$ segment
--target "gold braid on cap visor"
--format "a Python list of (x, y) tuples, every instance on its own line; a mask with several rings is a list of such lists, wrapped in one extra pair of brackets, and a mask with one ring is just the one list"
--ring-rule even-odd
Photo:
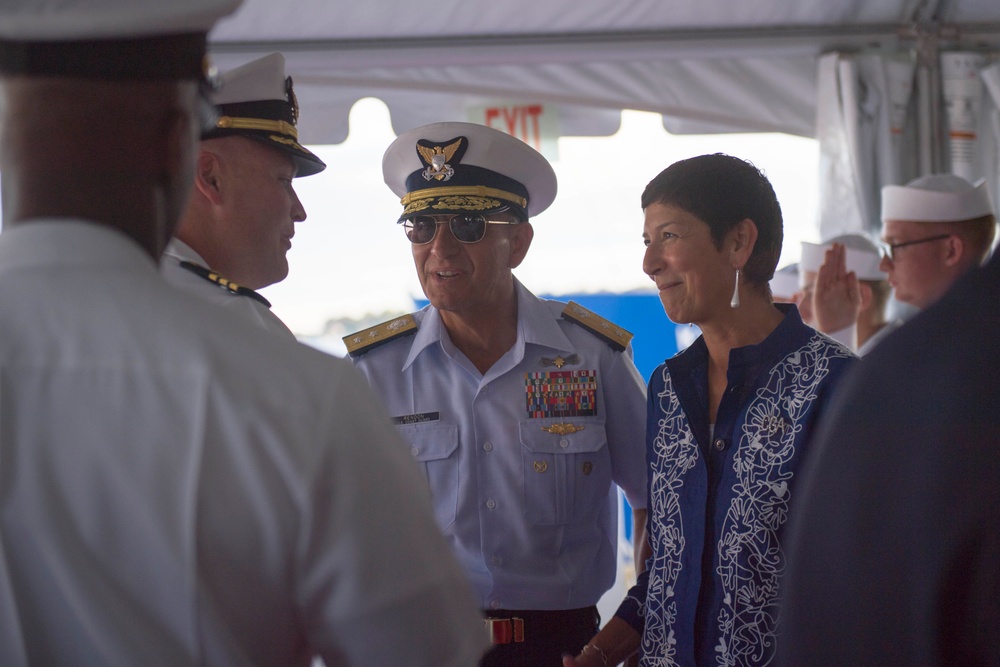
[(253, 118), (240, 118), (228, 116), (222, 116), (216, 121), (216, 126), (221, 129), (252, 130), (257, 130), (275, 132), (290, 136), (297, 141), (297, 130), (295, 126), (285, 121)]
[(416, 200), (425, 199), (434, 197), (463, 196), (496, 197), (511, 202), (525, 208), (527, 204), (527, 199), (519, 195), (498, 189), (481, 186), (456, 186), (452, 187), (444, 187), (416, 190), (406, 194), (400, 201), (405, 206)]

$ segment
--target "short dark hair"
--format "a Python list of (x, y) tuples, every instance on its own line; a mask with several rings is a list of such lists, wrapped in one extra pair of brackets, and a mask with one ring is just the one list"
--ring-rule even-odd
[(677, 207), (697, 217), (708, 225), (717, 248), (721, 249), (725, 235), (744, 219), (751, 219), (757, 227), (758, 237), (750, 258), (742, 270), (749, 283), (765, 287), (772, 277), (780, 255), (783, 237), (783, 227), (781, 209), (771, 184), (761, 171), (748, 161), (728, 155), (718, 153), (695, 157), (676, 162), (662, 171), (646, 186), (641, 199), (642, 209), (656, 203)]

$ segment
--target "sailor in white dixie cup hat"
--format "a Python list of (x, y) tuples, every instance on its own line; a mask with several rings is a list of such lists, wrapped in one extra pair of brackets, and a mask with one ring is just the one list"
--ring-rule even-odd
[(878, 246), (870, 239), (860, 234), (842, 234), (818, 244), (803, 241), (800, 265), (800, 291), (796, 300), (804, 322), (839, 341), (858, 353), (870, 350), (876, 342), (900, 323), (889, 325), (886, 318), (886, 308), (891, 293), (886, 274), (879, 267), (881, 256)]
[(958, 176), (947, 174), (933, 174), (916, 179), (904, 186), (889, 185), (882, 188), (882, 221), (883, 257), (880, 267), (886, 272), (897, 300), (924, 309), (939, 298), (965, 273), (983, 263), (988, 256), (995, 234), (995, 212), (984, 180), (973, 184)]
[(317, 655), (328, 665), (466, 667), (486, 650), (480, 614), (453, 554), (436, 526), (424, 481), (368, 384), (350, 363), (248, 326), (242, 319), (164, 282), (156, 265), (185, 204), (197, 150), (198, 104), (205, 72), (206, 34), (218, 18), (236, 9), (235, 0), (5, 0), (0, 5), (0, 149), (4, 225), (0, 240), (0, 660), (2, 667), (309, 665)]
[(247, 318), (248, 322), (289, 338), (295, 337), (270, 309), (270, 303), (255, 290), (283, 280), (288, 274), (287, 254), (297, 224), (307, 215), (292, 186), (292, 178), (320, 173), (327, 165), (299, 143), (296, 126), (299, 111), (291, 77), (285, 75), (285, 56), (274, 52), (222, 74), (219, 87), (212, 98), (219, 114), (213, 126), (203, 134), (195, 172), (195, 185), (189, 205), (166, 252), (161, 268), (168, 281)]
[[(404, 206), (398, 221), (411, 245), (415, 266), (430, 306), (343, 339), (353, 359), (385, 402), (413, 456), (427, 476), (439, 524), (461, 562), (487, 618), (487, 630), (494, 647), (481, 665), (559, 664), (562, 653), (577, 653), (597, 630), (596, 602), (616, 579), (617, 485), (624, 489), (639, 528), (645, 525), (644, 382), (633, 365), (629, 333), (574, 303), (539, 300), (511, 272), (525, 258), (534, 233), (528, 218), (546, 210), (556, 195), (556, 176), (545, 158), (520, 140), (485, 126), (448, 121), (405, 131), (389, 146), (382, 161), (385, 181)], [(587, 271), (566, 255), (548, 258), (554, 271)]]
[(778, 303), (793, 303), (800, 288), (799, 281), (799, 263), (792, 263), (775, 270), (774, 274), (769, 283), (773, 302)]

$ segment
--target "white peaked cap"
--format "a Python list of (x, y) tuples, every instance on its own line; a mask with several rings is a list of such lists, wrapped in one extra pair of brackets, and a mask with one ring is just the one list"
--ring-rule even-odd
[(775, 271), (774, 275), (769, 282), (769, 285), (773, 296), (779, 297), (790, 298), (799, 290), (799, 266), (796, 262)]
[(285, 59), (281, 53), (275, 52), (219, 74), (219, 89), (212, 94), (212, 102), (218, 105), (269, 100), (279, 100), (287, 103)]
[(890, 220), (924, 222), (954, 222), (974, 219), (994, 213), (985, 179), (973, 184), (961, 177), (950, 174), (933, 174), (913, 180), (904, 186), (891, 185), (882, 187), (882, 221)]
[(0, 5), (0, 39), (24, 42), (46, 42), (92, 40), (109, 40), (189, 33), (207, 33), (218, 19), (231, 13), (240, 5), (242, 0), (1, 0)]
[(887, 279), (887, 274), (880, 270), (881, 253), (876, 245), (868, 238), (859, 234), (844, 234), (830, 239), (823, 243), (818, 244), (806, 242), (802, 242), (802, 252), (800, 264), (800, 272), (818, 272), (825, 259), (825, 253), (835, 243), (845, 246), (845, 260), (847, 272), (854, 272), (859, 280), (879, 281)]
[[(423, 198), (416, 205), (429, 205), (428, 209), (448, 213), (447, 202), (459, 204), (452, 213), (465, 206), (459, 202), (462, 197), (472, 210), (488, 211), (492, 200), (517, 206), (533, 217), (545, 210), (554, 200), (557, 190), (556, 174), (548, 161), (537, 151), (521, 140), (491, 127), (465, 122), (440, 122), (419, 127), (400, 134), (384, 153), (382, 164), (384, 181), (395, 194), (402, 198), (418, 195)], [(458, 138), (464, 138), (461, 146), (433, 177), (419, 177), (429, 165), (422, 159), (418, 143), (437, 151), (454, 149)], [(484, 188), (504, 192), (502, 196), (481, 196), (478, 191)], [(404, 201), (404, 216), (415, 206)], [(431, 196), (435, 190), (441, 190), (442, 196)]]
[(299, 110), (291, 78), (285, 74), (285, 57), (280, 53), (274, 52), (223, 73), (219, 78), (220, 87), (211, 98), (220, 113), (215, 128), (202, 134), (203, 139), (240, 135), (250, 138), (289, 155), (297, 165), (296, 176), (306, 176), (322, 172), (327, 167), (320, 158), (299, 143), (297, 125)]

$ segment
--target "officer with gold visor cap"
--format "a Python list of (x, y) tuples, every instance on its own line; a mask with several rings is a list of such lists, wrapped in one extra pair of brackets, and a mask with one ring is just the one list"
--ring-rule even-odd
[[(519, 139), (475, 123), (442, 122), (406, 131), (393, 142), (383, 157), (383, 178), (404, 206), (399, 222), (410, 244), (419, 279), (430, 306), (344, 339), (351, 356), (385, 403), (429, 483), (438, 520), (474, 588), (486, 618), (486, 631), (494, 645), (482, 665), (559, 665), (562, 653), (578, 653), (599, 625), (596, 603), (616, 579), (618, 486), (635, 509), (635, 526), (645, 526), (644, 382), (633, 365), (629, 333), (576, 304), (538, 299), (512, 273), (526, 256), (534, 234), (529, 218), (548, 208), (556, 194), (556, 175), (544, 157)], [(550, 258), (553, 270), (583, 271), (567, 256)]]
[(213, 128), (203, 133), (191, 200), (164, 258), (162, 269), (168, 280), (219, 305), (248, 316), (250, 322), (291, 338), (289, 329), (271, 311), (269, 302), (255, 290), (283, 280), (289, 271), (286, 256), (297, 224), (307, 215), (292, 186), (293, 178), (319, 173), (327, 165), (297, 141), (298, 107), (290, 77), (286, 76), (284, 55), (273, 53), (222, 74), (218, 92), (212, 96), (219, 115)]

